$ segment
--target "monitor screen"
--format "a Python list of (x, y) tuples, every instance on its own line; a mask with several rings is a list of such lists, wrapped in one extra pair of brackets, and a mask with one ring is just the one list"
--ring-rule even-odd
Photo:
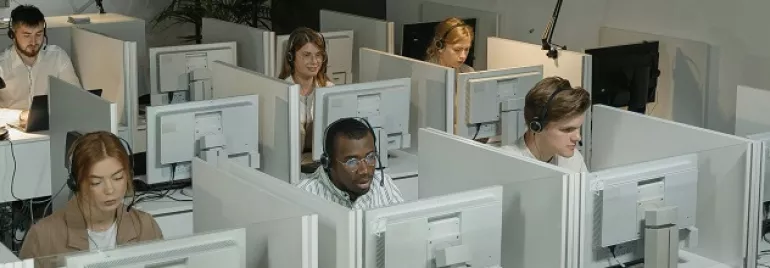
[[(425, 23), (405, 24), (403, 30), (403, 34), (401, 55), (407, 57), (419, 60), (426, 60), (426, 51), (433, 39), (437, 25), (441, 22), (427, 22)], [(475, 39), (471, 43), (471, 47), (467, 58), (465, 64), (472, 67), (475, 58), (474, 47)], [(476, 21), (475, 17), (470, 19), (464, 19), (464, 22), (475, 29), (476, 27)]]
[(630, 111), (645, 113), (647, 102), (654, 102), (656, 98), (657, 79), (661, 73), (658, 69), (659, 59), (659, 41), (599, 48), (586, 50), (586, 53), (592, 55), (592, 103), (597, 104), (602, 104), (614, 107), (623, 107), (628, 106)]

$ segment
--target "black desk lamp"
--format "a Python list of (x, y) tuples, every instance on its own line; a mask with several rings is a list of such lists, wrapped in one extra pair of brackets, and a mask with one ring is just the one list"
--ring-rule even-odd
[(552, 43), (553, 34), (555, 26), (557, 22), (563, 0), (557, 0), (556, 6), (555, 6), (553, 14), (546, 28), (541, 37), (542, 46), (542, 50), (546, 50), (548, 51), (546, 55), (550, 58), (554, 59), (558, 58), (558, 49), (565, 50), (566, 46), (557, 45)]

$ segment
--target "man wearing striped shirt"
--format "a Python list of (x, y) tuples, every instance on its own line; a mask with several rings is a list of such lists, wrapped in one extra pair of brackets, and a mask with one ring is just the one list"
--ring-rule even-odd
[(400, 192), (389, 176), (375, 169), (379, 156), (376, 150), (374, 133), (368, 123), (362, 119), (350, 118), (343, 118), (331, 124), (326, 131), (324, 139), (324, 154), (322, 158), (322, 164), (309, 178), (299, 182), (298, 187), (333, 202), (352, 209), (364, 209), (384, 207), (404, 202)]

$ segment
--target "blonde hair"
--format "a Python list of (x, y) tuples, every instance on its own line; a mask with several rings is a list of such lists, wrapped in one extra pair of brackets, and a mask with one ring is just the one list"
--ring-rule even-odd
[(438, 58), (439, 50), (449, 44), (455, 44), (464, 40), (468, 40), (472, 41), (474, 37), (473, 27), (464, 23), (464, 21), (456, 17), (450, 17), (441, 22), (437, 25), (433, 39), (426, 52), (426, 60), (430, 61)]
[[(581, 115), (587, 111), (591, 104), (590, 95), (586, 90), (581, 87), (572, 87), (569, 81), (560, 77), (548, 77), (537, 83), (528, 93), (525, 98), (524, 117), (527, 124), (531, 123), (536, 117), (543, 121), (543, 128), (550, 122), (555, 122)], [(547, 108), (546, 118), (539, 118)], [(557, 90), (561, 91), (552, 98), (552, 96)]]
[[(298, 55), (295, 54), (307, 43), (312, 43), (318, 47), (323, 52), (325, 59), (321, 65), (315, 77), (315, 83), (321, 86), (326, 86), (327, 82), (330, 80), (326, 74), (328, 62), (328, 56), (326, 53), (325, 41), (320, 33), (305, 27), (301, 27), (296, 29), (291, 33), (287, 43), (286, 51), (287, 55), (285, 55), (281, 72), (279, 76), (280, 79), (285, 79), (293, 74), (295, 70), (294, 65), (297, 61)], [(294, 60), (290, 62), (288, 55), (290, 54)]]

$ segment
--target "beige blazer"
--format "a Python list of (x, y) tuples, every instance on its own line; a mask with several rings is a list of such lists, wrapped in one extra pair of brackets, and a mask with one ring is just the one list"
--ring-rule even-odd
[[(35, 267), (56, 267), (55, 258), (41, 258), (57, 255), (89, 250), (89, 244), (86, 225), (83, 215), (75, 197), (67, 203), (65, 207), (54, 212), (31, 227), (23, 243), (19, 256), (22, 259), (37, 258)], [(162, 233), (157, 223), (150, 214), (132, 208), (129, 212), (125, 212), (125, 205), (119, 208), (119, 219), (117, 235), (117, 245), (123, 245), (133, 243), (163, 239)]]

